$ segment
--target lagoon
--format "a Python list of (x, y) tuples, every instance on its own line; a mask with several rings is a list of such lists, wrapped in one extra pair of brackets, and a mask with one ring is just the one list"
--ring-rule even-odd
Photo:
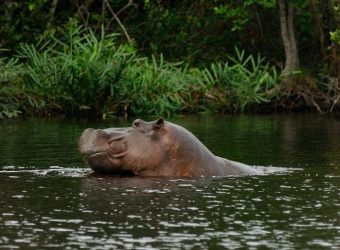
[(128, 249), (235, 249), (239, 248), (256, 249), (260, 248), (277, 249), (335, 249), (340, 247), (340, 118), (335, 116), (323, 116), (307, 114), (288, 115), (197, 116), (175, 117), (168, 119), (185, 127), (192, 132), (215, 154), (233, 160), (270, 169), (281, 170), (261, 176), (204, 178), (184, 178), (96, 177), (90, 175), (91, 171), (82, 160), (77, 149), (77, 141), (83, 129), (90, 127), (97, 128), (129, 126), (134, 119), (116, 119), (99, 121), (68, 119), (29, 119), (0, 121), (0, 247), (11, 249), (35, 249), (39, 248), (70, 249), (84, 248), (99, 249), (123, 248)]

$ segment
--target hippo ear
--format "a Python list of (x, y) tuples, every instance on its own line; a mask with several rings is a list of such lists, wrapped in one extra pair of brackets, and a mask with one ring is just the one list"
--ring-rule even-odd
[(160, 129), (164, 126), (164, 120), (163, 118), (159, 118), (158, 120), (154, 122), (152, 129), (156, 131)]

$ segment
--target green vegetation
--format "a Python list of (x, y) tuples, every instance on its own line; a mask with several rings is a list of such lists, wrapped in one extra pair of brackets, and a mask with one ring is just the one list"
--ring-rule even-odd
[(0, 119), (6, 117), (11, 118), (16, 116), (22, 112), (19, 109), (19, 100), (21, 92), (14, 84), (17, 75), (21, 71), (21, 67), (22, 66), (18, 65), (17, 59), (12, 59), (0, 58), (0, 87), (1, 85), (0, 92)]
[(303, 0), (219, 1), (172, 1), (168, 3), (161, 1), (136, 1), (110, 0), (96, 1), (86, 0), (68, 4), (58, 0), (50, 1), (41, 0), (21, 1), (6, 0), (0, 8), (1, 13), (0, 66), (0, 119), (28, 115), (107, 116), (147, 115), (154, 114), (167, 116), (176, 113), (203, 112), (248, 112), (266, 110), (315, 110), (322, 113), (340, 110), (340, 92), (339, 31), (337, 24), (339, 20), (339, 5), (334, 1)]
[(148, 115), (152, 114), (167, 115), (180, 112), (200, 112), (204, 111), (219, 112), (243, 112), (256, 106), (275, 101), (279, 93), (275, 90), (283, 77), (260, 56), (245, 55), (245, 52), (235, 48), (235, 57), (230, 56), (226, 62), (211, 63), (210, 67), (196, 68), (191, 68), (183, 63), (173, 63), (165, 62), (161, 54), (158, 59), (153, 55), (151, 59), (137, 56), (136, 50), (133, 46), (125, 44), (118, 45), (117, 34), (105, 35), (103, 31), (98, 39), (91, 29), (83, 29), (72, 22), (66, 31), (60, 30), (59, 38), (53, 36), (41, 41), (36, 45), (19, 45), (17, 52), (10, 60), (3, 58), (1, 62), (1, 75), (2, 83), (0, 105), (1, 109), (0, 118), (11, 118), (23, 113), (27, 115), (43, 115), (64, 114), (69, 116), (90, 115), (107, 117), (113, 115)]
[(154, 55), (150, 59), (138, 57), (134, 48), (129, 45), (117, 45), (116, 34), (106, 35), (102, 32), (99, 40), (92, 31), (72, 24), (58, 39), (54, 36), (36, 45), (21, 45), (11, 61), (6, 62), (5, 58), (2, 62), (4, 71), (2, 78), (10, 85), (3, 89), (1, 104), (3, 108), (2, 117), (12, 117), (22, 112), (29, 114), (51, 114), (64, 113), (68, 115), (86, 114), (108, 116), (108, 115), (151, 114), (169, 115), (176, 112), (192, 112), (214, 110), (225, 112), (233, 112), (242, 111), (248, 106), (254, 103), (269, 102), (270, 98), (266, 93), (278, 83), (278, 79), (275, 69), (263, 63), (263, 58), (259, 57), (255, 59), (251, 56), (246, 57), (243, 51), (236, 50), (236, 58), (231, 57), (229, 62), (212, 64), (210, 68), (198, 69), (190, 68), (182, 63), (173, 63), (165, 62), (162, 55), (157, 60)]
[(255, 59), (252, 55), (246, 56), (244, 52), (236, 49), (236, 58), (230, 57), (226, 63), (213, 63), (210, 68), (205, 69), (203, 72), (203, 77), (213, 99), (219, 99), (214, 105), (218, 105), (217, 109), (236, 112), (240, 111), (243, 112), (245, 108), (255, 104), (270, 102), (274, 96), (274, 88), (279, 83), (280, 77), (277, 73), (274, 67), (270, 66), (268, 63), (264, 63), (264, 59), (259, 56)]
[(95, 111), (102, 109), (109, 98), (114, 98), (117, 91), (117, 86), (122, 80), (124, 71), (131, 61), (134, 60), (135, 54), (134, 50), (128, 46), (124, 45), (117, 45), (115, 41), (115, 35), (101, 36), (98, 40), (91, 30), (85, 33), (81, 31), (81, 27), (71, 25), (67, 31), (61, 35), (62, 40), (54, 37), (47, 40), (47, 42), (40, 46), (24, 45), (20, 46), (16, 57), (20, 58), (25, 64), (24, 69), (20, 75), (19, 84), (36, 95), (32, 97), (35, 101), (31, 104), (35, 109), (47, 112), (64, 112), (70, 115), (76, 114), (80, 111), (88, 109)]

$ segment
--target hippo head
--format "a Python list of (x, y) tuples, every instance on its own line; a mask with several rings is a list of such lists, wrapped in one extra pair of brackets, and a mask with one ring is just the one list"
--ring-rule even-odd
[(79, 142), (79, 150), (83, 157), (95, 172), (99, 173), (116, 174), (127, 174), (138, 175), (144, 172), (151, 172), (155, 171), (162, 165), (169, 163), (169, 153), (172, 147), (171, 133), (169, 133), (169, 125), (161, 118), (155, 121), (147, 122), (138, 119), (133, 122), (132, 127), (124, 128), (91, 129), (86, 129), (81, 136)]

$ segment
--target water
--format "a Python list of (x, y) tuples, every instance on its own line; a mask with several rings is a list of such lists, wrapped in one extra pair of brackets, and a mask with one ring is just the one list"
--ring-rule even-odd
[(131, 121), (120, 121), (93, 122), (82, 120), (52, 120), (32, 119), (21, 121), (0, 121), (0, 249), (80, 249), (123, 249), (238, 249), (340, 249), (340, 243), (340, 139), (340, 120), (336, 117), (323, 117), (311, 115), (277, 116), (261, 116), (215, 117), (211, 116), (172, 118), (171, 120), (186, 127), (196, 134), (215, 154), (249, 164), (265, 166), (270, 170), (280, 166), (284, 170), (262, 176), (176, 179), (171, 178), (99, 177), (91, 175), (77, 152), (77, 140), (83, 128), (94, 127), (127, 126)]

